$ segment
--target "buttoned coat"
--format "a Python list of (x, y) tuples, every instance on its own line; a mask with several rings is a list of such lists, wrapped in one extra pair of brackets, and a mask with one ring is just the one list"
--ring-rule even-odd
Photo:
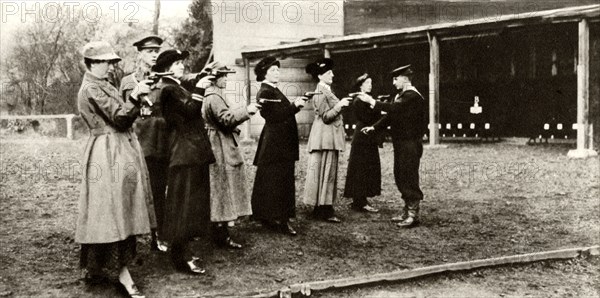
[(161, 79), (157, 86), (159, 91), (158, 97), (162, 104), (163, 113), (170, 132), (168, 144), (169, 150), (169, 167), (182, 166), (205, 165), (213, 163), (215, 160), (205, 127), (205, 123), (202, 116), (202, 109), (203, 103), (192, 99), (191, 93), (185, 89), (172, 79), (167, 77)]
[[(151, 116), (139, 117), (134, 124), (134, 130), (137, 135), (145, 157), (150, 157), (160, 159), (166, 159), (168, 156), (168, 133), (162, 111), (162, 104), (158, 96), (158, 86), (154, 86), (152, 92), (146, 96), (154, 104), (149, 108), (152, 112)], [(146, 79), (143, 77), (136, 78), (136, 73), (131, 73), (122, 79), (120, 87), (120, 91), (122, 98), (127, 99), (140, 80)]]
[(120, 97), (118, 90), (106, 80), (101, 79), (86, 71), (78, 95), (78, 108), (82, 118), (90, 130), (90, 136), (86, 145), (82, 163), (83, 176), (79, 201), (79, 211), (75, 236), (75, 242), (89, 244), (118, 242), (131, 236), (150, 232), (150, 224), (155, 222), (151, 191), (146, 166), (139, 142), (131, 127), (139, 112), (139, 108), (130, 103), (125, 103)]
[(319, 83), (314, 92), (322, 92), (322, 94), (318, 94), (313, 97), (312, 102), (315, 114), (315, 118), (312, 125), (308, 141), (308, 148), (309, 152), (321, 150), (334, 150), (343, 151), (345, 148), (345, 134), (341, 112), (342, 108), (336, 105), (340, 101), (329, 88)]
[(284, 94), (277, 88), (263, 82), (257, 94), (257, 99), (263, 98), (273, 100), (264, 103), (260, 112), (261, 116), (266, 120), (258, 142), (257, 150), (253, 164), (257, 165), (272, 164), (287, 161), (297, 161), (299, 158), (299, 144), (297, 123), (294, 115), (301, 110), (297, 106), (290, 102)]

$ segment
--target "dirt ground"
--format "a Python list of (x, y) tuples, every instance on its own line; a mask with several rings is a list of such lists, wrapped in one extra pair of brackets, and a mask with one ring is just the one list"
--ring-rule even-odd
[[(295, 226), (300, 234), (295, 238), (273, 233), (250, 221), (243, 220), (231, 231), (246, 247), (240, 251), (216, 250), (205, 254), (206, 276), (192, 276), (176, 272), (165, 254), (149, 251), (146, 238), (139, 241), (137, 262), (130, 269), (138, 285), (148, 297), (240, 295), (275, 290), (292, 283), (365, 275), (451, 262), (600, 244), (600, 164), (598, 159), (570, 160), (565, 157), (570, 145), (521, 146), (507, 143), (483, 144), (450, 144), (449, 148), (425, 150), (421, 168), (421, 183), (425, 196), (422, 209), (422, 226), (408, 230), (399, 229), (389, 221), (403, 206), (393, 180), (391, 143), (380, 149), (383, 179), (382, 195), (370, 201), (382, 211), (377, 214), (355, 213), (348, 208), (349, 198), (339, 199), (335, 209), (344, 222), (338, 225), (311, 220), (308, 215), (310, 208), (299, 203)], [(113, 288), (87, 286), (82, 282), (83, 272), (78, 266), (79, 246), (73, 240), (76, 219), (80, 170), (77, 166), (85, 145), (85, 139), (76, 141), (46, 139), (30, 140), (2, 140), (0, 144), (0, 296), (78, 296), (113, 297), (116, 293)], [(449, 274), (396, 285), (386, 285), (317, 294), (322, 297), (505, 296), (523, 296), (528, 293), (537, 296), (599, 296), (600, 265), (597, 260), (577, 260), (570, 262), (553, 262), (478, 271), (462, 274)], [(303, 189), (307, 158), (306, 149), (302, 144), (301, 159), (297, 164), (297, 197), (299, 202)], [(343, 192), (348, 152), (341, 159), (338, 188)], [(243, 148), (250, 165), (256, 145)], [(248, 184), (252, 185), (255, 167), (248, 166)]]

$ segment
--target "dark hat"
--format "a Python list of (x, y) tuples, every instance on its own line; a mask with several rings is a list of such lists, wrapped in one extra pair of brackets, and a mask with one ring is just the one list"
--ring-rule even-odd
[(397, 68), (392, 71), (391, 72), (391, 73), (393, 77), (402, 76), (409, 76), (413, 74), (413, 72), (410, 64), (409, 64)]
[(114, 51), (110, 44), (104, 41), (93, 41), (95, 42), (90, 42), (85, 45), (82, 50), (82, 54), (84, 58), (95, 60), (104, 61), (120, 61), (121, 59)]
[(255, 66), (254, 71), (256, 75), (256, 80), (259, 81), (263, 81), (268, 70), (271, 66), (275, 65), (279, 67), (280, 67), (280, 62), (275, 58), (271, 56), (268, 56), (264, 58)]
[(358, 77), (355, 82), (353, 86), (353, 90), (359, 90), (362, 85), (366, 80), (370, 78), (370, 76), (366, 73), (364, 73), (364, 74)]
[(312, 63), (311, 63), (306, 66), (306, 73), (311, 74), (315, 79), (319, 77), (317, 76), (323, 74), (326, 72), (332, 69), (333, 69), (333, 60), (328, 58), (324, 58)]
[(133, 46), (137, 47), (138, 51), (141, 51), (142, 49), (151, 48), (160, 48), (162, 43), (163, 43), (163, 39), (161, 37), (154, 35), (149, 35), (133, 43)]
[(189, 55), (189, 51), (183, 51), (172, 49), (163, 52), (159, 54), (157, 58), (156, 63), (152, 68), (152, 71), (159, 72), (164, 71), (167, 67), (172, 65), (175, 61), (186, 59)]

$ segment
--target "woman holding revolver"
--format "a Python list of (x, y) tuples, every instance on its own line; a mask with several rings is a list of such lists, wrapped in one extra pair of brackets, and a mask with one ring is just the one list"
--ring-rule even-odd
[[(367, 198), (380, 195), (381, 193), (381, 168), (378, 147), (379, 140), (377, 134), (366, 134), (360, 131), (364, 127), (371, 126), (382, 117), (381, 113), (372, 110), (368, 104), (360, 100), (355, 100), (352, 104), (357, 121), (352, 140), (352, 145), (348, 164), (345, 188), (344, 189), (344, 197), (354, 198), (351, 206), (354, 210), (362, 212), (370, 212), (377, 213), (377, 209), (368, 204)], [(365, 96), (369, 96), (372, 88), (372, 79), (365, 73), (356, 79), (354, 86), (355, 92), (358, 92), (355, 96), (359, 98)]]
[(111, 279), (111, 268), (118, 272), (118, 280), (130, 297), (144, 297), (134, 283), (127, 267), (136, 256), (136, 236), (150, 232), (150, 217), (154, 215), (154, 210), (148, 210), (146, 200), (151, 201), (152, 195), (148, 179), (148, 173), (139, 142), (131, 127), (140, 112), (139, 105), (139, 98), (150, 91), (145, 81), (138, 84), (127, 102), (120, 98), (118, 90), (108, 80), (110, 72), (114, 70), (114, 64), (121, 60), (106, 41), (89, 42), (83, 49), (84, 62), (87, 68), (78, 95), (78, 110), (91, 133), (85, 149), (83, 174), (75, 241), (81, 244), (80, 265), (87, 270), (86, 281), (92, 283), (106, 282)]
[(235, 220), (243, 216), (247, 216), (252, 214), (251, 204), (247, 186), (245, 162), (240, 149), (238, 140), (240, 131), (237, 126), (246, 121), (259, 110), (260, 105), (255, 103), (245, 106), (238, 106), (224, 95), (223, 90), (226, 86), (228, 73), (234, 72), (222, 64), (216, 61), (211, 67), (214, 78), (206, 89), (202, 112), (206, 125), (212, 149), (216, 159), (215, 163), (210, 166), (211, 183), (211, 191), (210, 212), (213, 225), (214, 239), (218, 245), (225, 248), (240, 249), (242, 245), (234, 241), (230, 236), (228, 227), (233, 225)]
[(348, 106), (350, 102), (348, 98), (338, 99), (333, 93), (330, 86), (333, 80), (333, 60), (325, 58), (316, 62), (307, 65), (306, 70), (318, 83), (315, 91), (323, 94), (315, 95), (312, 102), (315, 112), (315, 117), (309, 137), (308, 144), (309, 156), (307, 174), (305, 185), (304, 200), (306, 204), (314, 205), (313, 215), (317, 218), (333, 223), (340, 223), (341, 221), (335, 214), (333, 206), (337, 196), (337, 181), (339, 153), (345, 149), (345, 134), (341, 112), (343, 108)]
[(256, 98), (258, 102), (262, 103), (261, 115), (265, 120), (265, 124), (261, 133), (254, 162), (257, 169), (252, 196), (252, 203), (253, 217), (267, 226), (274, 228), (282, 233), (294, 236), (298, 234), (291, 225), (289, 219), (295, 217), (295, 163), (299, 158), (299, 145), (297, 123), (294, 115), (301, 110), (307, 98), (301, 97), (291, 103), (278, 87), (280, 62), (272, 57), (266, 57), (259, 62), (254, 69), (257, 80), (262, 82)]
[[(169, 159), (168, 188), (164, 212), (163, 238), (170, 243), (170, 251), (172, 260), (177, 269), (193, 274), (202, 274), (206, 271), (195, 263), (198, 259), (190, 249), (190, 242), (196, 237), (203, 237), (207, 243), (210, 236), (210, 216), (209, 212), (210, 196), (210, 184), (209, 165), (215, 161), (201, 114), (202, 104), (201, 91), (197, 90), (192, 93), (181, 86), (181, 81), (184, 71), (183, 60), (189, 56), (188, 51), (168, 50), (160, 54), (153, 69), (159, 72), (173, 72), (172, 76), (163, 77), (157, 86), (160, 90), (158, 96), (166, 123), (171, 132), (169, 139)], [(203, 79), (197, 85), (201, 86)]]

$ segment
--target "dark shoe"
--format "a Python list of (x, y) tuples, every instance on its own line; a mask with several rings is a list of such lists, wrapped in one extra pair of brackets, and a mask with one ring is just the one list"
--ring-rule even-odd
[(92, 274), (88, 272), (85, 276), (84, 281), (87, 285), (92, 285), (90, 286), (105, 284), (111, 283), (111, 281), (109, 277), (105, 275), (101, 274)]
[(200, 267), (195, 264), (195, 261), (199, 259), (195, 257), (192, 257), (192, 260), (186, 262), (186, 271), (189, 273), (197, 275), (203, 274), (207, 271), (205, 269)]
[(398, 223), (397, 224), (398, 227), (405, 228), (410, 228), (415, 227), (419, 225), (419, 221), (418, 218), (410, 216), (409, 215), (406, 219)]
[(405, 206), (401, 215), (394, 217), (390, 220), (393, 222), (401, 222), (405, 221), (408, 217), (408, 208), (405, 204)]
[(132, 285), (131, 289), (129, 289), (124, 285), (120, 282), (117, 282), (117, 284), (118, 290), (129, 297), (134, 298), (145, 298), (146, 296), (142, 294), (135, 284)]
[(379, 211), (379, 210), (369, 205), (366, 205), (361, 208), (362, 213), (363, 212), (372, 213), (378, 213)]
[(342, 222), (339, 218), (335, 216), (332, 216), (327, 218), (324, 220), (331, 223), (340, 223)]
[(227, 237), (225, 240), (220, 242), (219, 245), (220, 247), (232, 249), (241, 249), (243, 246), (240, 244), (235, 242), (230, 238), (232, 237)]
[(409, 228), (417, 226), (419, 223), (419, 217), (420, 201), (416, 201), (409, 204), (408, 205), (407, 218), (397, 224), (397, 226), (404, 228)]
[(292, 236), (296, 236), (297, 234), (297, 233), (294, 229), (289, 222), (281, 224), (280, 225), (280, 231), (285, 234)]
[(157, 250), (163, 252), (167, 252), (168, 250), (168, 244), (166, 242), (159, 240), (157, 240), (156, 243)]

